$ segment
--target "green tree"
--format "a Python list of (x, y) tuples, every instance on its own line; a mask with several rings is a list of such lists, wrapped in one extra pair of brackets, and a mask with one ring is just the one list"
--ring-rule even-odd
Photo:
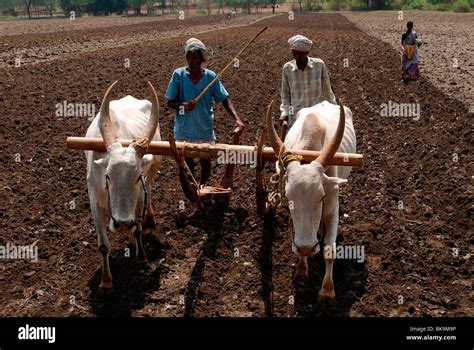
[(218, 9), (218, 15), (221, 11), (223, 15), (224, 13), (224, 6), (226, 5), (226, 1), (224, 0), (214, 0), (213, 3), (215, 5), (217, 5)]
[[(19, 1), (17, 0), (3, 0), (1, 1), (0, 2), (0, 9), (3, 14), (6, 15), (16, 16), (17, 15), (16, 10), (19, 4)], [(21, 5), (22, 6), (23, 6), (22, 2)]]
[(58, 4), (58, 1), (56, 0), (45, 0), (41, 2), (43, 2), (43, 6), (45, 7), (48, 12), (50, 17), (53, 17), (53, 12), (55, 8)]
[(24, 2), (25, 7), (28, 15), (28, 18), (31, 19), (31, 7), (33, 4), (33, 0), (23, 0)]
[(92, 1), (90, 0), (59, 0), (60, 7), (61, 7), (65, 16), (65, 17), (69, 17), (71, 15), (71, 11), (74, 11), (76, 17), (83, 15), (81, 14), (85, 12), (86, 12), (87, 8)]
[(135, 13), (135, 15), (140, 15), (141, 13), (141, 7), (145, 2), (145, 0), (129, 0), (129, 2), (131, 6)]
[(285, 0), (270, 0), (271, 5), (272, 9), (272, 13), (275, 13), (275, 9), (277, 4), (280, 5), (284, 4), (287, 1)]

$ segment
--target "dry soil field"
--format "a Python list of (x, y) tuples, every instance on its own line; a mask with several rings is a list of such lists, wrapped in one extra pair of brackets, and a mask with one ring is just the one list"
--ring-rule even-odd
[[(84, 117), (56, 117), (56, 103), (94, 103), (98, 109), (105, 90), (113, 80), (121, 81), (113, 96), (147, 97), (146, 80), (152, 81), (157, 88), (161, 102), (173, 69), (185, 64), (182, 46), (188, 37), (194, 34), (216, 50), (207, 68), (219, 71), (248, 40), (264, 26), (270, 27), (241, 57), (240, 66), (223, 75), (223, 82), (247, 127), (241, 143), (254, 145), (262, 129), (267, 103), (279, 93), (282, 65), (291, 59), (286, 40), (298, 32), (315, 40), (313, 55), (322, 58), (327, 64), (334, 92), (352, 109), (359, 153), (365, 154), (365, 167), (354, 169), (341, 195), (339, 244), (357, 244), (365, 247), (365, 261), (337, 259), (335, 266), (336, 309), (329, 314), (339, 316), (473, 316), (472, 271), (472, 134), (469, 107), (424, 74), (419, 81), (406, 85), (400, 82), (399, 57), (392, 45), (364, 32), (341, 14), (297, 14), (292, 21), (285, 14), (235, 29), (219, 27), (224, 20), (199, 18), (121, 23), (111, 26), (93, 25), (90, 20), (78, 28), (12, 33), (0, 37), (3, 63), (0, 69), (1, 157), (0, 244), (26, 245), (37, 243), (40, 261), (10, 260), (0, 262), (0, 316), (318, 316), (323, 314), (316, 301), (325, 264), (320, 254), (310, 260), (310, 278), (304, 285), (291, 282), (296, 258), (291, 252), (291, 221), (287, 212), (275, 217), (273, 225), (265, 226), (257, 216), (254, 197), (255, 171), (242, 165), (238, 169), (230, 209), (222, 216), (183, 220), (178, 204), (184, 197), (179, 186), (176, 165), (166, 158), (152, 193), (158, 226), (145, 240), (151, 266), (145, 270), (123, 254), (126, 247), (135, 248), (129, 237), (110, 234), (112, 245), (111, 267), (114, 278), (114, 293), (105, 299), (97, 292), (100, 279), (100, 257), (88, 201), (84, 152), (65, 150), (66, 136), (83, 136), (90, 122)], [(420, 120), (408, 117), (381, 117), (381, 106), (390, 102), (420, 104)], [(220, 106), (216, 109), (217, 142), (227, 142), (233, 123)], [(464, 86), (473, 67), (459, 55), (462, 74), (454, 80), (458, 86)], [(164, 139), (171, 128), (171, 111), (163, 108), (160, 120)], [(414, 17), (420, 34), (432, 45), (427, 24)], [(456, 16), (446, 14), (446, 21), (461, 31), (470, 24), (458, 21)], [(445, 56), (445, 77), (451, 77), (450, 56)], [(463, 42), (465, 55), (472, 51), (473, 39)], [(19, 68), (11, 63), (18, 51), (23, 56)], [(458, 31), (452, 37), (456, 43), (464, 36)], [(400, 25), (386, 35), (401, 32)], [(243, 17), (241, 25), (251, 20)], [(147, 40), (136, 40), (146, 34)], [(195, 34), (204, 29), (213, 31)]]

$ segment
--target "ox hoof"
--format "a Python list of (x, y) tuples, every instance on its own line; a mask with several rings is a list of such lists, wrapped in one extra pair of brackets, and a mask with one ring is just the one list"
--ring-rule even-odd
[(143, 257), (141, 258), (137, 258), (137, 263), (140, 265), (148, 265), (148, 261), (147, 257)]
[(156, 227), (156, 223), (155, 219), (153, 215), (148, 214), (146, 215), (145, 215), (143, 223), (143, 228), (148, 229), (153, 229)]
[(293, 276), (293, 282), (296, 288), (297, 287), (304, 288), (305, 285), (308, 280), (308, 270), (299, 270), (298, 268), (294, 271)]
[(137, 264), (141, 267), (147, 267), (148, 265), (148, 259), (145, 257), (141, 258), (137, 258)]
[(336, 298), (335, 293), (334, 291), (330, 292), (320, 290), (319, 294), (319, 298), (318, 302), (322, 310), (334, 310), (336, 307)]
[(309, 279), (309, 278), (308, 274), (299, 274), (296, 272), (295, 272), (292, 277), (293, 283), (295, 287), (299, 287), (304, 288)]
[(307, 261), (301, 258), (300, 258), (296, 266), (295, 275), (297, 277), (309, 278), (308, 277), (308, 266)]
[(113, 286), (111, 280), (110, 282), (106, 282), (102, 281), (99, 287), (99, 292), (102, 296), (106, 296), (112, 294), (113, 292)]
[(308, 269), (306, 268), (297, 268), (295, 274), (298, 277), (308, 278), (309, 274), (308, 276)]

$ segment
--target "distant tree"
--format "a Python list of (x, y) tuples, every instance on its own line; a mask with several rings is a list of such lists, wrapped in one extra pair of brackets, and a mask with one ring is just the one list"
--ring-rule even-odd
[(154, 13), (154, 5), (155, 1), (151, 0), (146, 0), (147, 10), (147, 15), (153, 15)]
[(111, 7), (108, 1), (104, 0), (92, 0), (88, 5), (86, 9), (87, 13), (91, 13), (95, 16), (100, 16), (108, 15), (111, 11)]
[(221, 11), (223, 15), (225, 13), (224, 11), (224, 7), (226, 4), (226, 0), (214, 0), (213, 2), (216, 6), (217, 4), (218, 10), (218, 15)]
[(50, 17), (53, 17), (53, 12), (58, 3), (57, 2), (56, 0), (44, 0), (43, 2), (45, 7), (48, 12)]
[(69, 15), (69, 13), (72, 6), (71, 1), (72, 0), (59, 0), (60, 6), (63, 11), (64, 14), (67, 18)]
[(58, 1), (56, 0), (33, 0), (32, 2), (32, 6), (34, 6), (36, 10), (38, 7), (45, 10), (49, 15), (51, 17), (53, 17), (53, 12), (56, 6), (58, 6)]
[(287, 1), (285, 0), (270, 0), (271, 5), (272, 9), (272, 13), (275, 13), (275, 9), (277, 4), (283, 4)]
[(295, 0), (293, 1), (297, 3), (299, 7), (299, 11), (302, 12), (303, 12), (302, 1), (303, 0)]
[(92, 1), (93, 0), (59, 0), (59, 4), (62, 9), (65, 16), (65, 17), (69, 17), (71, 15), (71, 11), (74, 11), (76, 17), (78, 17), (82, 15), (82, 13), (87, 11), (87, 7), (89, 6)]
[(113, 12), (118, 13), (116, 14), (121, 14), (129, 8), (128, 0), (114, 0), (114, 7)]
[(31, 19), (31, 7), (33, 3), (33, 1), (31, 0), (23, 0), (28, 16), (29, 19)]
[[(19, 0), (3, 0), (1, 1), (0, 2), (0, 9), (1, 11), (4, 15), (17, 16), (16, 9), (19, 4)], [(21, 1), (21, 6), (23, 6), (23, 4)]]
[(165, 13), (165, 10), (167, 6), (167, 1), (165, 0), (160, 0), (160, 7), (162, 11), (162, 15), (163, 14)]
[(370, 7), (374, 10), (381, 10), (390, 8), (390, 5), (391, 1), (389, 0), (371, 0), (372, 6)]
[(171, 4), (171, 12), (174, 13), (176, 8), (179, 8), (177, 7), (181, 6), (181, 0), (170, 0)]
[(129, 0), (129, 2), (131, 6), (134, 11), (135, 15), (140, 15), (141, 13), (141, 8), (145, 1), (146, 0)]

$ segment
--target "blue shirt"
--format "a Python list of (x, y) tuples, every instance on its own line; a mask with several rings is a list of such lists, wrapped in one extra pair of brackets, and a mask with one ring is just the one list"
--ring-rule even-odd
[[(214, 121), (214, 117), (212, 100), (219, 103), (226, 99), (229, 95), (219, 79), (203, 96), (198, 102), (193, 111), (184, 111), (182, 115), (178, 109), (175, 113), (174, 134), (175, 140), (194, 140), (199, 141), (216, 139), (213, 126)], [(186, 67), (181, 67), (174, 71), (168, 86), (165, 97), (169, 100), (177, 100), (185, 102), (193, 101), (204, 89), (216, 76), (215, 72), (205, 69), (201, 79), (195, 86), (186, 73)]]

